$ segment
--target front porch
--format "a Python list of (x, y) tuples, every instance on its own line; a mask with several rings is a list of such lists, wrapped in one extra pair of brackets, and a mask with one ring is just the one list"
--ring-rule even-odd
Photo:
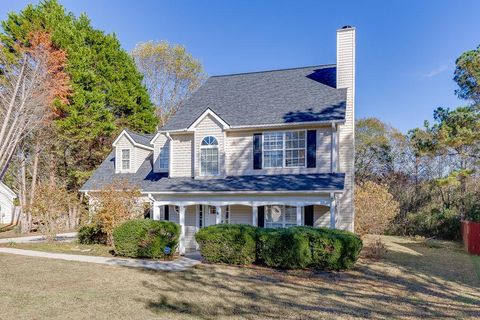
[(160, 194), (148, 194), (152, 204), (152, 220), (166, 220), (178, 223), (181, 227), (181, 232), (179, 250), (181, 254), (198, 249), (194, 236), (199, 229), (206, 226), (225, 223), (234, 224), (246, 224), (261, 227), (285, 227), (307, 225), (319, 227), (326, 227), (335, 228), (338, 206), (336, 206), (336, 196), (334, 192), (325, 194), (293, 195), (264, 195), (258, 194), (242, 195), (236, 194), (226, 195), (200, 194), (196, 195)]

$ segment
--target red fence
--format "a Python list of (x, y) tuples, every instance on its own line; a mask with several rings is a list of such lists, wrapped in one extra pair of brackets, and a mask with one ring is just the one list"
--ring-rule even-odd
[(468, 253), (478, 255), (480, 255), (480, 222), (476, 222), (462, 221), (462, 234), (463, 242)]

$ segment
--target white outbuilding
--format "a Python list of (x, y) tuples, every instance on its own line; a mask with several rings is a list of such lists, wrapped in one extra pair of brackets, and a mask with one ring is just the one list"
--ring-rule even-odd
[(14, 201), (17, 197), (15, 193), (7, 186), (2, 182), (0, 180), (0, 224), (8, 224), (12, 223), (13, 214), (15, 209)]

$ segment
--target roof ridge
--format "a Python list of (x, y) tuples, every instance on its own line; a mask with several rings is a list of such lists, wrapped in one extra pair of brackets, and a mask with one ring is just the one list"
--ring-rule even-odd
[(211, 78), (223, 77), (252, 74), (263, 73), (264, 73), (293, 70), (299, 69), (303, 69), (317, 67), (322, 67), (337, 66), (335, 65), (337, 64), (334, 63), (330, 64), (324, 64), (307, 66), (297, 67), (286, 68), (276, 69), (257, 71), (235, 73), (229, 74), (215, 75), (209, 77)]

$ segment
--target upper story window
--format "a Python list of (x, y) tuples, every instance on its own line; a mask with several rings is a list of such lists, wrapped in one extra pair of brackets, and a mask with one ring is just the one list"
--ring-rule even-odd
[(168, 170), (169, 168), (169, 147), (165, 146), (160, 149), (159, 158), (159, 166), (161, 170)]
[(205, 176), (218, 175), (219, 171), (219, 159), (218, 142), (216, 138), (212, 136), (207, 136), (202, 140), (200, 148), (200, 175)]
[(130, 162), (131, 154), (130, 149), (122, 149), (121, 152), (121, 166), (122, 170), (130, 170)]
[(263, 134), (263, 158), (264, 163), (263, 167), (267, 168), (286, 167), (305, 167), (306, 143), (306, 134), (303, 130), (301, 131), (273, 132), (267, 132)]

